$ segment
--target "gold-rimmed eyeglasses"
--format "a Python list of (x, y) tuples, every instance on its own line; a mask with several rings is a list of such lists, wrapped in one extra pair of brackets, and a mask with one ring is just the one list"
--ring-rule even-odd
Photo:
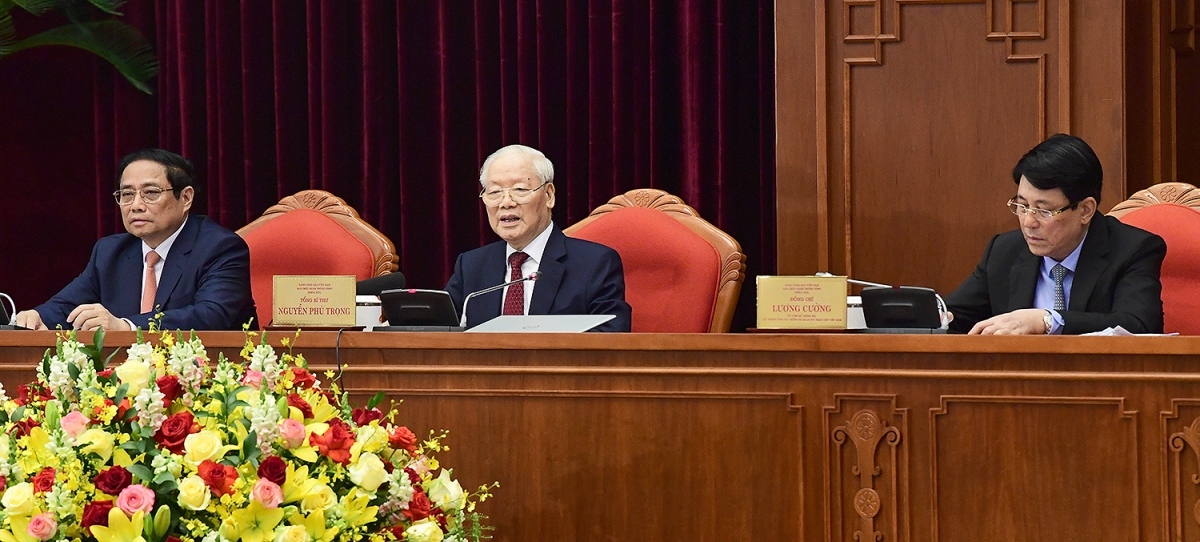
[(154, 186), (141, 189), (121, 189), (114, 192), (113, 196), (116, 202), (121, 206), (127, 206), (131, 205), (139, 194), (144, 202), (148, 204), (153, 204), (158, 202), (162, 197), (164, 193), (172, 191), (172, 188), (163, 189)]
[(1060, 214), (1068, 210), (1075, 208), (1077, 204), (1071, 204), (1056, 210), (1034, 208), (1017, 202), (1014, 198), (1007, 201), (1007, 206), (1012, 213), (1019, 217), (1029, 215), (1040, 221), (1047, 221)]
[(500, 204), (506, 196), (510, 197), (514, 203), (519, 205), (527, 203), (532, 200), (536, 192), (546, 186), (549, 182), (544, 182), (536, 188), (531, 189), (522, 187), (506, 188), (493, 188), (489, 190), (485, 189), (479, 195), (485, 204), (491, 206), (496, 206)]

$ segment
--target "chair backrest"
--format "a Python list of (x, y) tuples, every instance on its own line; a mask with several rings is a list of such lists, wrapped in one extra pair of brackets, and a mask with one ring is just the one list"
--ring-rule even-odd
[(1200, 189), (1185, 183), (1170, 182), (1155, 185), (1132, 195), (1129, 199), (1115, 206), (1109, 213), (1125, 223), (1154, 233), (1162, 237), (1167, 245), (1167, 254), (1162, 266), (1161, 276), (1164, 311), (1164, 327), (1166, 332), (1177, 332), (1183, 335), (1200, 335)]
[(358, 281), (399, 270), (394, 244), (381, 232), (360, 218), (357, 212), (340, 198), (321, 190), (306, 190), (284, 198), (264, 212), (262, 216), (237, 231), (247, 242), (250, 252), (252, 293), (257, 307), (259, 324), (265, 326), (271, 321), (274, 275), (354, 275)]
[(632, 307), (632, 332), (725, 332), (729, 330), (745, 274), (745, 256), (736, 240), (699, 216), (695, 210), (677, 197), (657, 189), (636, 189), (615, 197), (593, 211), (588, 217), (564, 230), (567, 235), (600, 243), (615, 249), (621, 256), (625, 274), (626, 298)]

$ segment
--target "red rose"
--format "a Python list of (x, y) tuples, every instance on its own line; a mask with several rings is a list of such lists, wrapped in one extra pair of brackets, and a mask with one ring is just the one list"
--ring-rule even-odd
[(0, 476), (0, 492), (3, 492), (6, 488), (7, 490), (7, 478), (3, 476)]
[(405, 467), (404, 472), (412, 485), (417, 486), (420, 484), (421, 480), (420, 476), (411, 468)]
[(35, 493), (46, 493), (54, 488), (56, 472), (52, 467), (45, 467), (36, 475), (31, 479)]
[(168, 535), (165, 540), (165, 542), (183, 542), (180, 538), (173, 536)]
[(48, 389), (35, 383), (33, 384), (22, 384), (18, 386), (18, 396), (14, 401), (19, 405), (25, 405), (35, 401), (45, 402), (53, 397)]
[(305, 369), (297, 367), (293, 367), (291, 371), (294, 377), (293, 384), (299, 388), (311, 388), (316, 382), (316, 377)]
[(184, 411), (170, 416), (164, 421), (154, 436), (154, 440), (163, 448), (168, 450), (175, 454), (184, 454), (184, 442), (188, 436), (199, 431), (199, 427), (195, 423), (193, 414), (189, 411)]
[(346, 465), (350, 462), (350, 450), (354, 442), (354, 434), (348, 424), (339, 418), (332, 418), (329, 423), (329, 429), (322, 435), (312, 434), (309, 439), (311, 444), (317, 447), (319, 452), (334, 461)]
[(417, 439), (414, 433), (406, 427), (402, 426), (398, 426), (393, 429), (389, 435), (389, 445), (394, 449), (402, 449), (406, 450), (411, 454), (416, 454), (416, 445)]
[(164, 396), (163, 400), (164, 408), (168, 408), (172, 402), (182, 396), (183, 392), (182, 386), (179, 381), (178, 377), (174, 375), (167, 375), (158, 378), (156, 382), (159, 390)]
[(81, 527), (90, 534), (90, 527), (95, 525), (108, 526), (108, 521), (109, 511), (114, 507), (114, 501), (110, 500), (104, 500), (100, 501), (96, 501), (86, 504), (83, 511), (81, 522)]
[(257, 472), (259, 478), (266, 479), (282, 487), (286, 481), (287, 465), (285, 461), (277, 456), (270, 456), (263, 460), (259, 465)]
[(132, 474), (122, 466), (113, 466), (98, 473), (92, 480), (97, 490), (110, 495), (117, 496), (124, 489), (132, 484)]
[(293, 393), (288, 395), (287, 402), (289, 407), (294, 407), (301, 411), (302, 414), (305, 419), (310, 419), (314, 416), (312, 408), (310, 404), (297, 394)]
[(30, 431), (33, 427), (40, 427), (41, 423), (31, 418), (27, 418), (24, 420), (15, 423), (15, 429), (18, 437), (29, 435)]
[(383, 413), (377, 409), (373, 408), (371, 409), (355, 408), (352, 413), (352, 420), (356, 425), (363, 426), (367, 425), (372, 421), (379, 420), (383, 418)]
[(210, 460), (205, 460), (198, 466), (198, 476), (203, 479), (217, 497), (233, 493), (234, 489), (233, 486), (238, 476), (236, 469), (233, 467), (216, 463)]
[(110, 368), (107, 368), (98, 372), (97, 375), (98, 378), (106, 379), (112, 377), (114, 374), (114, 369)]
[(404, 531), (405, 533), (406, 527), (402, 524), (398, 524), (390, 527), (390, 531), (397, 541), (403, 541), (405, 538)]
[(419, 491), (415, 492), (409, 504), (409, 508), (403, 511), (403, 515), (407, 517), (412, 521), (419, 521), (431, 515), (431, 511), (432, 505), (428, 498), (424, 492)]

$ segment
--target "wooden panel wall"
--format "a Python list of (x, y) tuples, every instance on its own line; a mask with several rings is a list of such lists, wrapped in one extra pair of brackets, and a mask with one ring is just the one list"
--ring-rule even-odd
[(1010, 173), (1019, 156), (1050, 134), (1063, 131), (1081, 136), (1094, 147), (1106, 170), (1102, 209), (1108, 209), (1126, 195), (1125, 113), (1128, 100), (1124, 76), (1125, 5), (1117, 0), (828, 0), (777, 3), (778, 197), (779, 272), (810, 273), (824, 269), (871, 281), (930, 286), (947, 293), (972, 270), (991, 235), (1017, 227), (1003, 203), (1016, 191)]

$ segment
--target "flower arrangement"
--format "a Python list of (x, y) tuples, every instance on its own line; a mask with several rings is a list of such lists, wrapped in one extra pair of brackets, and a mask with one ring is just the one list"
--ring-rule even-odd
[(461, 542), (488, 538), (474, 507), (495, 485), (468, 494), (432, 454), (444, 450), (444, 432), (422, 440), (395, 420), (396, 410), (380, 411), (381, 394), (361, 408), (352, 408), (336, 383), (324, 389), (301, 355), (292, 355), (288, 338), (282, 355), (251, 332), (242, 353), (245, 363), (235, 363), (220, 355), (214, 367), (199, 338), (163, 332), (157, 345), (139, 340), (125, 350), (125, 360), (111, 369), (101, 355), (104, 334), (100, 330), (91, 345), (80, 344), (73, 333), (61, 335), (38, 367), (36, 382), (19, 386), (17, 398), (8, 398), (0, 383), (0, 542), (78, 541), (119, 542), (320, 542), (348, 541)]

